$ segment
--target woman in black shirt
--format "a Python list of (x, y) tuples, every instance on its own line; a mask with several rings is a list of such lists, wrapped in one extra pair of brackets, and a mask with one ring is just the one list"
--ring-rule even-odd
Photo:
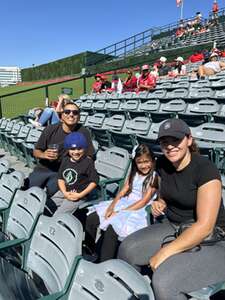
[[(161, 223), (154, 224), (131, 235), (123, 241), (120, 247), (118, 256), (137, 268), (149, 264), (153, 272), (152, 284), (156, 300), (181, 300), (188, 299), (188, 293), (218, 282), (225, 282), (225, 242), (219, 242), (211, 246), (202, 246), (200, 251), (195, 251), (197, 246), (213, 231), (215, 225), (219, 225), (225, 231), (225, 214), (221, 199), (221, 182), (219, 172), (212, 162), (196, 153), (196, 147), (189, 128), (186, 123), (179, 119), (172, 119), (164, 122), (160, 127), (158, 137), (162, 151), (164, 155), (158, 160), (157, 167), (161, 179), (160, 186), (160, 198), (152, 204), (152, 214), (157, 218), (166, 215)], [(171, 242), (161, 247), (164, 238), (169, 235), (173, 235), (180, 223), (194, 219), (193, 225)]]

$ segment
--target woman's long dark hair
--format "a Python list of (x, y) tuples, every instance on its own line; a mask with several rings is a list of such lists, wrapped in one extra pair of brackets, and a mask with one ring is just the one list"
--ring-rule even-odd
[(136, 163), (136, 159), (141, 156), (145, 154), (147, 155), (152, 162), (152, 167), (149, 173), (146, 177), (143, 183), (142, 192), (145, 193), (145, 192), (149, 186), (153, 186), (157, 188), (158, 185), (157, 180), (155, 175), (154, 177), (155, 165), (155, 156), (154, 154), (148, 146), (144, 144), (141, 144), (136, 148), (134, 157), (132, 161), (131, 169), (130, 174), (128, 179), (129, 189), (125, 196), (127, 196), (132, 192), (133, 186), (133, 181), (136, 174), (137, 173), (139, 172)]
[(199, 148), (197, 144), (195, 139), (192, 137), (192, 143), (190, 147), (189, 145), (189, 149), (190, 153), (195, 153), (200, 154)]

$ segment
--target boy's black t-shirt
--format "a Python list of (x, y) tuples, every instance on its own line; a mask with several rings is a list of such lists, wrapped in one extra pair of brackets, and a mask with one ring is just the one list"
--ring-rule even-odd
[[(215, 179), (221, 180), (219, 172), (215, 165), (207, 158), (197, 154), (192, 154), (191, 162), (182, 171), (177, 171), (172, 164), (163, 156), (157, 160), (157, 170), (161, 179), (160, 188), (160, 197), (166, 201), (167, 205), (167, 216), (170, 221), (176, 223), (180, 223), (192, 219), (196, 219), (196, 213), (197, 191), (199, 187), (208, 182)], [(225, 228), (225, 211), (221, 200), (221, 205), (218, 217), (217, 224), (224, 228)]]
[(76, 190), (78, 193), (82, 191), (92, 182), (98, 184), (99, 178), (92, 159), (86, 156), (82, 157), (79, 161), (72, 161), (70, 157), (66, 156), (63, 160), (60, 167), (58, 174), (58, 179), (61, 179), (65, 181), (66, 186), (66, 190), (69, 191)]
[[(68, 151), (64, 149), (64, 139), (69, 134), (65, 132), (62, 127), (62, 123), (58, 123), (60, 124), (51, 125), (47, 126), (42, 133), (38, 141), (35, 146), (35, 150), (36, 149), (44, 151), (48, 148), (48, 145), (53, 144), (58, 144), (59, 146), (59, 157), (57, 160), (53, 161), (42, 159), (39, 160), (40, 164), (55, 172), (59, 171), (59, 167), (63, 157), (65, 156), (67, 152)], [(87, 148), (86, 154), (91, 157), (93, 156), (94, 150), (89, 131), (80, 124), (76, 124), (78, 125), (74, 128), (74, 132), (78, 132), (82, 133), (86, 137), (88, 145), (88, 150)]]

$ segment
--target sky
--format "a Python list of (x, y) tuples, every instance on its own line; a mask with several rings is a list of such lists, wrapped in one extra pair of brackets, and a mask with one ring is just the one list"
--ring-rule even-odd
[[(0, 66), (17, 66), (22, 68), (39, 65), (79, 53), (85, 51), (95, 51), (148, 29), (152, 27), (164, 25), (175, 22), (180, 16), (180, 10), (176, 6), (176, 0), (119, 0), (121, 1), (110, 0), (10, 0), (1, 1), (0, 34)], [(184, 0), (184, 17), (189, 17), (194, 16), (197, 11), (200, 11), (206, 18), (212, 7), (213, 0)], [(225, 7), (225, 0), (218, 0), (219, 7)]]

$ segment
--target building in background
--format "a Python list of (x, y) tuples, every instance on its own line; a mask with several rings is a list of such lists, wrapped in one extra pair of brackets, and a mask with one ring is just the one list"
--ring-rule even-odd
[(13, 85), (17, 83), (17, 82), (21, 82), (21, 69), (17, 67), (1, 67), (0, 65), (0, 86), (4, 86)]

